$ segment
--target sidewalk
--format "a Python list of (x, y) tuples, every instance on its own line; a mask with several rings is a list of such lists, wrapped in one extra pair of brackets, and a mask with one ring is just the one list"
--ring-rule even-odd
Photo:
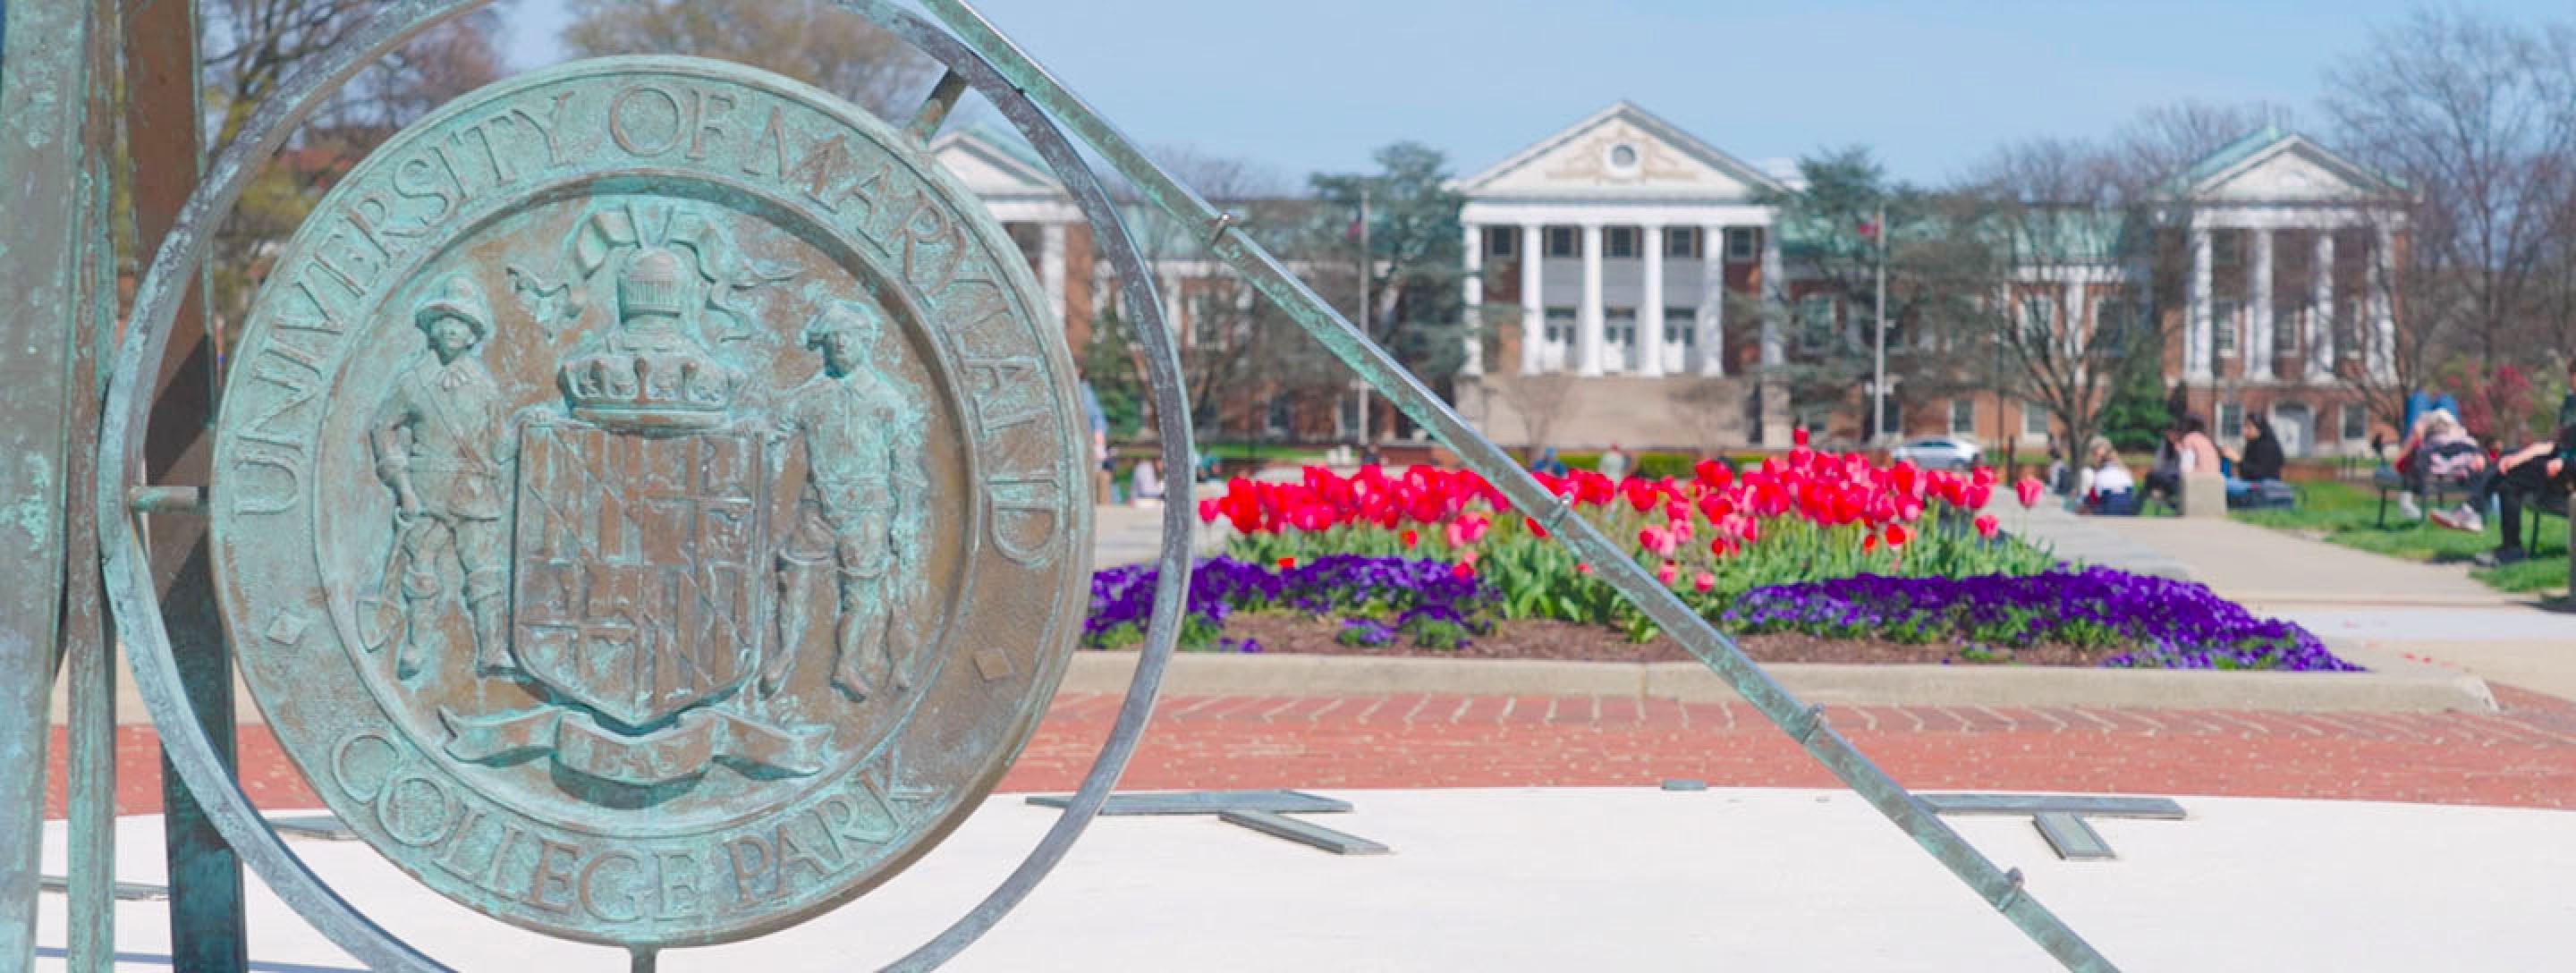
[[(947, 968), (953, 971), (1221, 970), (1238, 973), (1737, 969), (2045, 973), (2061, 967), (1857, 797), (1839, 790), (1625, 789), (1318, 790), (1353, 805), (1348, 813), (1304, 815), (1311, 823), (1386, 843), (1392, 854), (1341, 858), (1198, 815), (1100, 818), (1023, 905)], [(2576, 862), (2576, 812), (2203, 797), (2183, 793), (2184, 820), (2093, 819), (2117, 861), (2058, 861), (2026, 817), (1955, 816), (1944, 819), (2000, 866), (2021, 869), (2031, 893), (2123, 969), (2142, 971), (2563, 970), (2576, 937), (2560, 887)], [(1057, 820), (1057, 812), (999, 795), (975, 811), (944, 843), (875, 892), (802, 926), (744, 943), (663, 953), (663, 971), (877, 969), (975, 905)], [(485, 919), (429, 891), (359, 843), (294, 840), (295, 852), (384, 926), (455, 970), (624, 970), (627, 957), (612, 949), (552, 939)], [(255, 880), (245, 888), (253, 970), (337, 973), (359, 969)], [(123, 902), (116, 909), (120, 969), (169, 973), (166, 903)], [(149, 882), (162, 877), (158, 818), (120, 821), (120, 877)], [(45, 896), (39, 969), (61, 969), (62, 899)], [(62, 827), (47, 827), (47, 863), (62, 864)]]
[(2546, 611), (2534, 596), (2500, 593), (2470, 578), (2464, 567), (2407, 561), (2225, 519), (2163, 518), (2082, 518), (2094, 530), (2170, 558), (2185, 567), (2190, 577), (2262, 614), (2295, 620), (2365, 665), (2379, 666), (2381, 658), (2433, 664), (2468, 672), (2487, 680), (2576, 700), (2576, 615)]
[(2462, 566), (2425, 564), (2376, 554), (2227, 519), (2102, 517), (2083, 519), (2124, 542), (2158, 552), (2186, 566), (2192, 578), (2238, 601), (2410, 602), (2492, 606), (2528, 603), (2529, 597), (2500, 593), (2470, 578)]

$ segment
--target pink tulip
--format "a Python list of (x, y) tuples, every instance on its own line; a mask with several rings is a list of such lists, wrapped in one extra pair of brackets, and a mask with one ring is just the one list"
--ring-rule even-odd
[(2015, 486), (2015, 491), (2020, 503), (2026, 508), (2032, 507), (2039, 500), (2044, 488), (2042, 482), (2036, 478), (2025, 476)]
[(1673, 584), (1678, 575), (1678, 567), (1675, 562), (1667, 560), (1663, 562), (1656, 572), (1656, 577), (1660, 583), (1669, 586)]
[(1978, 534), (1984, 538), (1993, 538), (1999, 530), (1999, 521), (1993, 514), (1982, 514), (1973, 519), (1973, 525)]
[(1694, 590), (1703, 593), (1710, 591), (1714, 588), (1716, 580), (1712, 572), (1702, 571), (1697, 573), (1694, 579)]

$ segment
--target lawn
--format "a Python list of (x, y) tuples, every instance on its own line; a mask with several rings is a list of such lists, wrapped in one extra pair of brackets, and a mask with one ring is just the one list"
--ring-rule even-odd
[[(2304, 533), (2353, 548), (2411, 560), (2438, 563), (2463, 563), (2501, 543), (2499, 518), (2489, 517), (2483, 533), (2473, 534), (2444, 528), (2428, 521), (2403, 521), (2392, 503), (2387, 527), (2378, 526), (2378, 493), (2366, 485), (2331, 481), (2299, 483), (2300, 507), (2292, 510), (2239, 511), (2231, 515), (2242, 522)], [(2499, 590), (2518, 594), (2563, 588), (2568, 578), (2566, 527), (2553, 516), (2540, 528), (2541, 537), (2529, 560), (2499, 567), (2473, 569), (2470, 576)]]

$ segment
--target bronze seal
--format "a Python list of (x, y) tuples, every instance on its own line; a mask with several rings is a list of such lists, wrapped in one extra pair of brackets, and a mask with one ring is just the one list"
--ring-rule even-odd
[(975, 199), (898, 130), (805, 85), (732, 64), (653, 56), (577, 62), (487, 87), (402, 131), (345, 176), (281, 252), (241, 333), (218, 434), (212, 509), (220, 593), (242, 670), (278, 739), (338, 816), (399, 866), (445, 895), (495, 917), (562, 937), (627, 946), (679, 947), (741, 939), (803, 920), (863, 892), (929, 849), (988, 793), (1031, 732), (1064, 669), (1085, 610), (1090, 549), (1084, 446), (1068, 353), (1015, 245)]

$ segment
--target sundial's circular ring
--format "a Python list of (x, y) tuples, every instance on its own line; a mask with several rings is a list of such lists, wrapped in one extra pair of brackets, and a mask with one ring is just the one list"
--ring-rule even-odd
[[(104, 509), (123, 510), (131, 471), (140, 468), (144, 370), (166, 356), (170, 325), (181, 293), (206, 255), (213, 226), (234, 203), (258, 163), (273, 155), (296, 124), (357, 71), (414, 34), (481, 4), (481, 0), (411, 0), (388, 9), (330, 50), (259, 107), (190, 198), (146, 273), (111, 376), (96, 497)], [(440, 969), (439, 965), (376, 926), (330, 890), (265, 824), (216, 756), (180, 690), (166, 627), (156, 609), (140, 543), (130, 517), (111, 515), (100, 519), (109, 598), (145, 698), (181, 778), (206, 807), (215, 826), (277, 894), (334, 942), (375, 969)], [(1177, 362), (1140, 258), (1096, 178), (1051, 123), (977, 55), (920, 17), (874, 0), (841, 0), (841, 5), (891, 27), (991, 97), (1058, 170), (1094, 227), (1138, 306), (1167, 467), (1188, 468), (1187, 405), (1179, 396)], [(1193, 523), (1177, 505), (1166, 512), (1162, 583), (1135, 680), (1113, 731), (1070, 807), (1018, 869), (975, 910), (898, 963), (903, 969), (936, 966), (983, 932), (1053, 866), (1100, 805), (1132, 751), (1175, 638)]]

